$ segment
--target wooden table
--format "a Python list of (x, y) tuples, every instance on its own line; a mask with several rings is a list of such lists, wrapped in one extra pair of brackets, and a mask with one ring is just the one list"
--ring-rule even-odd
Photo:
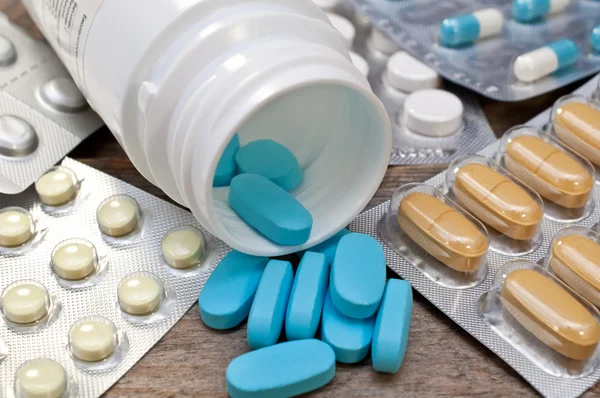
[[(373, 372), (369, 358), (356, 365), (338, 365), (336, 376), (330, 384), (312, 395), (326, 397), (390, 397), (394, 396), (413, 397), (448, 396), (536, 396), (535, 391), (510, 367), (445, 316), (416, 292), (409, 347), (402, 369), (395, 375), (386, 375)], [(225, 369), (232, 359), (248, 351), (245, 325), (231, 331), (218, 332), (203, 326), (196, 304), (173, 329), (129, 372), (108, 392), (106, 396), (178, 396), (209, 397), (226, 396)], [(71, 157), (167, 200), (166, 196), (138, 173), (107, 128), (103, 128), (70, 154)], [(559, 91), (520, 103), (499, 103), (480, 97), (480, 101), (495, 132), (499, 137), (512, 126), (523, 123), (548, 107), (559, 97), (572, 91), (583, 82), (579, 82)], [(423, 181), (444, 170), (447, 165), (390, 166), (385, 178), (368, 208), (375, 206), (389, 199), (397, 187), (408, 182)], [(0, 8), (13, 20), (35, 35), (41, 37), (18, 0), (0, 0)], [(585, 396), (600, 396), (600, 384), (596, 384)], [(395, 276), (390, 270), (389, 277)]]

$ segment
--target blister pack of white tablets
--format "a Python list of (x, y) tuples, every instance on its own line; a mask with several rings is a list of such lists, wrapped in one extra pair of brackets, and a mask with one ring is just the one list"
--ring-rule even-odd
[(46, 171), (74, 148), (84, 139), (103, 125), (101, 119), (94, 113), (60, 61), (49, 46), (43, 42), (32, 38), (18, 27), (12, 24), (5, 15), (0, 13), (0, 193), (15, 194), (23, 191), (33, 183)]
[(354, 64), (367, 76), (373, 90), (386, 107), (393, 126), (393, 148), (390, 164), (415, 164), (448, 163), (458, 156), (476, 152), (493, 142), (496, 138), (474, 95), (466, 90), (454, 84), (446, 84), (442, 86), (442, 81), (437, 72), (405, 52), (378, 31), (371, 29), (368, 19), (356, 13), (353, 4), (347, 0), (327, 3), (316, 1), (316, 3), (324, 7), (334, 27), (340, 32), (348, 46)]
[(446, 1), (426, 0), (354, 0), (361, 13), (369, 17), (381, 31), (403, 46), (406, 51), (433, 68), (444, 77), (490, 98), (502, 101), (520, 101), (548, 92), (600, 71), (600, 52), (594, 48), (595, 38), (594, 29), (600, 22), (600, 2), (593, 0), (450, 0)]
[[(359, 216), (350, 226), (350, 230), (371, 235), (384, 244), (388, 266), (455, 322), (511, 366), (545, 397), (577, 397), (600, 380), (600, 298), (600, 187), (594, 165), (569, 147), (563, 139), (555, 139), (552, 126), (562, 123), (550, 113), (565, 114), (565, 105), (542, 113), (526, 125), (514, 127), (500, 140), (474, 155), (459, 158), (444, 172), (421, 184), (406, 184), (396, 191), (391, 200)], [(592, 97), (600, 79), (595, 78), (574, 93), (587, 98)], [(575, 109), (569, 120), (588, 115)], [(599, 105), (592, 100), (590, 107), (600, 115)], [(583, 137), (577, 129), (569, 128), (574, 136)], [(590, 128), (600, 132), (600, 117), (598, 123)]]
[(0, 195), (0, 351), (0, 397), (98, 397), (127, 372), (192, 306), (215, 264), (229, 251), (228, 247), (201, 228), (190, 213), (118, 180), (66, 157), (63, 162), (46, 173), (31, 187), (18, 195)]

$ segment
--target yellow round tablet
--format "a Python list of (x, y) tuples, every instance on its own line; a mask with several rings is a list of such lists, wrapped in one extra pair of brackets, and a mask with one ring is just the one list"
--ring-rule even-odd
[(115, 352), (118, 342), (116, 328), (110, 320), (98, 317), (92, 317), (79, 320), (71, 328), (69, 334), (69, 344), (72, 355), (78, 359), (87, 362), (99, 362), (109, 357)]
[(7, 287), (2, 296), (2, 308), (5, 318), (12, 322), (20, 324), (29, 324), (38, 321), (47, 315), (49, 304), (49, 297), (46, 289), (42, 286), (34, 282), (18, 282)]
[(78, 187), (78, 183), (75, 174), (70, 169), (63, 167), (58, 167), (51, 170), (38, 179), (35, 184), (35, 188), (42, 202), (47, 205), (54, 206), (61, 205), (71, 201), (76, 195)]
[(162, 253), (167, 263), (172, 267), (178, 269), (186, 269), (198, 264), (204, 257), (206, 249), (206, 245), (204, 237), (199, 230), (193, 227), (179, 227), (168, 232), (163, 239), (162, 244)]
[(118, 299), (120, 307), (125, 312), (134, 315), (146, 315), (155, 311), (159, 306), (164, 293), (162, 283), (159, 278), (148, 273), (148, 275), (136, 274), (131, 274), (123, 278), (118, 288)]
[(15, 389), (19, 398), (60, 398), (64, 396), (67, 391), (68, 386), (67, 379), (67, 373), (61, 364), (49, 359), (35, 359), (26, 362), (20, 366), (16, 373), (15, 382)]
[(134, 231), (138, 226), (140, 219), (140, 211), (137, 202), (132, 198), (126, 195), (115, 195), (104, 200), (100, 205), (97, 211), (97, 220), (100, 228), (103, 233), (109, 236), (118, 237), (126, 235)]
[(7, 208), (0, 211), (0, 246), (9, 247), (14, 247), (22, 245), (32, 237), (34, 230), (32, 219), (28, 211), (24, 209), (16, 208)]
[(60, 277), (67, 280), (81, 280), (91, 275), (97, 269), (97, 258), (96, 251), (92, 243), (82, 240), (77, 241), (71, 240), (60, 243), (54, 250), (52, 254), (52, 259), (53, 271)]

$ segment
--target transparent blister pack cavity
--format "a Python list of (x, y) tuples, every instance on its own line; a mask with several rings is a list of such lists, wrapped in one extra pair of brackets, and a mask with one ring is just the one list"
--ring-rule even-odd
[(462, 122), (455, 132), (446, 136), (436, 137), (431, 137), (416, 133), (407, 129), (403, 121), (404, 103), (409, 94), (393, 88), (386, 80), (387, 63), (392, 53), (399, 51), (401, 47), (389, 48), (394, 51), (386, 53), (375, 48), (372, 44), (373, 29), (363, 15), (357, 12), (351, 1), (345, 0), (328, 12), (339, 15), (347, 19), (354, 26), (356, 33), (351, 50), (360, 56), (367, 62), (369, 71), (368, 80), (374, 92), (384, 104), (392, 122), (393, 130), (393, 146), (390, 164), (396, 165), (411, 164), (449, 163), (458, 156), (476, 152), (495, 141), (496, 137), (487, 120), (474, 94), (454, 84), (445, 82), (442, 88), (457, 96), (463, 104), (463, 113)]
[(514, 127), (504, 134), (496, 158), (498, 164), (509, 171), (539, 194), (544, 202), (545, 216), (558, 222), (570, 223), (586, 218), (590, 213), (595, 205), (592, 194), (596, 176), (594, 166), (585, 158), (553, 137), (547, 135), (543, 129), (533, 126), (522, 125)]
[[(404, 185), (395, 192), (389, 205), (389, 210), (379, 223), (379, 234), (388, 246), (406, 259), (427, 277), (442, 286), (452, 288), (469, 288), (478, 284), (486, 277), (487, 269), (485, 259), (489, 245), (489, 237), (486, 229), (481, 223), (434, 187), (424, 184), (413, 183)], [(412, 194), (416, 205), (424, 198), (419, 194), (424, 194), (440, 201), (450, 208), (444, 208), (441, 215), (436, 214), (432, 218), (433, 223), (425, 226), (412, 219), (411, 214), (402, 210), (401, 204), (406, 199), (411, 200)], [(447, 225), (441, 225), (441, 218), (453, 211), (458, 212), (463, 219), (452, 214), (450, 219), (446, 219), (447, 223), (469, 222), (481, 242), (474, 239), (470, 241), (463, 235), (452, 234)], [(458, 247), (463, 245), (470, 249), (469, 244), (478, 245), (469, 255), (464, 255)], [(418, 208), (411, 209), (418, 216), (422, 216)]]
[(583, 94), (581, 93), (576, 93), (564, 96), (556, 101), (551, 111), (546, 128), (546, 134), (566, 144), (585, 157), (593, 164), (596, 170), (596, 177), (599, 178), (600, 164), (600, 148), (593, 144), (593, 134), (600, 134), (600, 85), (595, 92)]
[[(549, 374), (557, 377), (579, 379), (589, 375), (597, 368), (600, 357), (600, 349), (597, 342), (600, 337), (600, 312), (588, 301), (559, 279), (537, 264), (526, 261), (513, 261), (505, 264), (499, 269), (494, 278), (490, 290), (479, 299), (479, 311), (485, 323), (495, 332), (527, 358)], [(532, 282), (547, 282), (542, 286), (551, 288), (543, 292), (533, 292), (528, 288)], [(566, 298), (557, 304), (564, 305), (559, 311), (551, 311), (549, 299)], [(585, 328), (576, 322), (584, 319), (589, 320), (589, 327)], [(572, 323), (565, 319), (564, 315), (573, 316)], [(527, 301), (526, 295), (535, 296)], [(560, 310), (567, 311), (565, 315)], [(576, 329), (581, 326), (581, 331)]]
[[(349, 227), (351, 231), (369, 234), (383, 244), (388, 267), (404, 279), (408, 280), (415, 289), (466, 331), (473, 336), (512, 367), (539, 392), (544, 396), (561, 398), (577, 397), (600, 380), (600, 367), (595, 367), (589, 374), (574, 378), (553, 375), (540, 367), (489, 327), (484, 321), (479, 312), (480, 298), (492, 288), (494, 278), (501, 266), (511, 261), (521, 261), (542, 264), (547, 254), (552, 237), (568, 226), (595, 229), (600, 220), (600, 186), (595, 184), (593, 193), (595, 206), (587, 217), (579, 221), (567, 223), (554, 221), (544, 216), (542, 223), (542, 239), (540, 245), (531, 252), (517, 257), (506, 255), (492, 249), (487, 252), (487, 274), (481, 282), (469, 288), (453, 288), (443, 287), (422, 272), (408, 259), (386, 244), (379, 231), (380, 225), (390, 208), (390, 202), (384, 203), (360, 215)], [(548, 109), (527, 123), (527, 125), (541, 128), (547, 125), (552, 109)], [(478, 153), (489, 159), (495, 159), (502, 144), (498, 141)], [(443, 189), (446, 179), (446, 171), (428, 180), (424, 183), (434, 188)], [(576, 94), (591, 96), (594, 92), (599, 80), (595, 78), (577, 90)]]
[[(517, 256), (532, 252), (541, 244), (543, 237), (541, 225), (544, 214), (544, 204), (540, 196), (511, 173), (499, 165), (493, 160), (483, 156), (473, 155), (460, 158), (451, 163), (447, 170), (443, 190), (445, 194), (465, 208), (486, 225), (490, 235), (490, 249), (508, 256)], [(516, 191), (520, 196), (518, 202), (511, 203), (507, 199), (507, 195)], [(460, 177), (465, 171), (464, 177)]]
[(12, 46), (15, 56), (10, 60), (0, 64), (0, 193), (13, 194), (22, 192), (82, 141), (103, 125), (101, 119), (93, 112), (58, 58), (47, 44), (42, 41), (33, 39), (18, 27), (12, 24), (5, 15), (0, 13), (0, 40), (6, 40), (6, 44)]
[[(196, 301), (202, 288), (218, 261), (230, 250), (224, 243), (213, 237), (199, 225), (192, 214), (116, 179), (66, 157), (60, 166), (72, 170), (81, 186), (71, 203), (49, 207), (42, 204), (33, 185), (18, 195), (0, 195), (0, 209), (16, 206), (29, 212), (35, 223), (35, 229), (46, 233), (37, 245), (24, 251), (0, 252), (0, 292), (18, 281), (31, 281), (44, 287), (48, 293), (49, 301), (47, 314), (41, 320), (23, 325), (5, 321), (4, 314), (0, 319), (0, 395), (15, 396), (15, 371), (28, 360), (47, 358), (62, 364), (69, 378), (69, 391), (77, 391), (78, 396), (99, 396), (120, 378), (153, 346), (165, 335)], [(76, 323), (89, 317), (106, 319), (114, 326), (117, 339), (117, 347), (112, 355), (97, 361), (83, 361), (73, 356), (73, 348), (69, 342), (69, 332)], [(116, 195), (123, 195), (134, 200), (140, 207), (142, 221), (131, 234), (108, 239), (98, 226), (97, 216), (98, 206), (107, 199)], [(162, 283), (159, 305), (145, 314), (132, 315), (124, 312), (119, 304), (118, 293), (119, 284), (129, 275), (151, 275)], [(162, 243), (168, 231), (191, 228), (202, 236), (202, 253), (198, 253), (188, 268), (173, 270), (166, 262), (163, 255)], [(66, 247), (65, 255), (73, 252), (67, 245), (77, 243), (91, 248), (93, 267), (92, 273), (81, 271), (77, 273), (62, 260), (54, 258), (70, 273), (58, 275), (52, 260), (58, 249)], [(86, 200), (80, 200), (79, 195), (84, 195)], [(72, 262), (80, 261), (71, 257)]]
[[(512, 18), (512, 0), (451, 0), (447, 1), (427, 0), (353, 0), (363, 14), (367, 15), (377, 27), (388, 34), (408, 52), (435, 69), (444, 77), (490, 98), (501, 101), (520, 101), (546, 93), (598, 72), (600, 68), (600, 54), (592, 48), (590, 39), (593, 28), (599, 23), (600, 3), (595, 0), (574, 0), (566, 10), (534, 23), (520, 23)], [(498, 8), (505, 17), (501, 34), (458, 48), (447, 48), (439, 44), (438, 32), (441, 22), (446, 18), (481, 10), (487, 8)], [(570, 39), (579, 47), (579, 57), (575, 64), (531, 83), (520, 82), (513, 74), (513, 62), (520, 55), (549, 44), (560, 39)]]
[(567, 227), (554, 236), (549, 246), (548, 252), (543, 262), (544, 267), (547, 271), (560, 279), (574, 290), (593, 304), (600, 308), (600, 286), (598, 276), (600, 269), (598, 265), (600, 250), (600, 234), (592, 229), (578, 227)]

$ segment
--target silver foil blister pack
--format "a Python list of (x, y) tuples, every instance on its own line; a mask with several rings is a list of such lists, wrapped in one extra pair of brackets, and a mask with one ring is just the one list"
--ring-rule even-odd
[(4, 14), (0, 14), (0, 44), (3, 49), (0, 59), (0, 193), (15, 194), (23, 191), (87, 137), (103, 125), (102, 120), (93, 112), (58, 58), (49, 46), (42, 41), (33, 39), (18, 27), (12, 24)]
[(368, 77), (369, 82), (374, 92), (383, 103), (391, 119), (393, 128), (393, 147), (390, 165), (417, 164), (448, 163), (459, 156), (476, 152), (495, 141), (496, 137), (487, 120), (474, 94), (457, 85), (445, 82), (443, 89), (455, 94), (463, 103), (464, 111), (462, 126), (453, 134), (443, 137), (429, 137), (409, 131), (402, 124), (403, 104), (409, 94), (397, 90), (386, 83), (384, 76), (390, 54), (385, 54), (373, 48), (370, 43), (371, 26), (364, 18), (356, 14), (354, 6), (350, 1), (342, 1), (337, 7), (328, 11), (342, 16), (349, 20), (356, 27), (356, 35), (352, 50), (364, 58), (369, 65), (370, 71)]
[[(591, 47), (591, 32), (600, 22), (600, 2), (593, 0), (576, 0), (565, 10), (538, 22), (525, 24), (512, 19), (511, 0), (450, 0), (446, 1), (426, 0), (354, 0), (358, 8), (372, 20), (379, 29), (386, 32), (407, 51), (438, 71), (444, 77), (490, 98), (502, 101), (520, 101), (546, 93), (600, 71), (600, 54)], [(504, 25), (501, 33), (497, 36), (482, 40), (460, 48), (445, 48), (438, 43), (439, 26), (443, 19), (491, 7), (499, 9), (504, 15)], [(522, 54), (563, 38), (570, 39), (577, 44), (580, 53), (577, 64), (531, 83), (520, 83), (513, 74), (512, 67), (516, 58)]]
[[(494, 317), (499, 315), (487, 309), (488, 302), (495, 297), (489, 295), (498, 294), (498, 284), (504, 281), (506, 267), (515, 269), (545, 267), (547, 263), (545, 259), (552, 240), (558, 232), (568, 227), (581, 227), (596, 230), (600, 219), (600, 185), (596, 182), (593, 187), (593, 205), (585, 218), (571, 222), (552, 221), (546, 216), (542, 222), (541, 234), (528, 250), (523, 250), (521, 254), (504, 252), (490, 249), (487, 253), (487, 259), (482, 273), (476, 273), (467, 280), (455, 279), (456, 284), (444, 284), (444, 275), (439, 275), (436, 283), (435, 276), (427, 270), (434, 258), (424, 253), (420, 259), (415, 259), (406, 248), (401, 248), (402, 244), (395, 244), (397, 252), (384, 242), (386, 216), (391, 209), (389, 201), (360, 215), (349, 227), (352, 231), (369, 234), (379, 240), (384, 247), (388, 266), (401, 277), (409, 281), (416, 290), (465, 330), (510, 365), (538, 391), (543, 395), (549, 397), (577, 397), (600, 380), (600, 366), (591, 367), (587, 366), (577, 370), (571, 374), (563, 374), (550, 363), (544, 363), (545, 358), (534, 358), (532, 351), (536, 338), (515, 344), (516, 337), (505, 338), (491, 328), (503, 326), (494, 323)], [(426, 190), (436, 188), (444, 190), (447, 171), (425, 182)], [(590, 97), (596, 88), (599, 79), (595, 78), (574, 93)], [(549, 121), (550, 109), (530, 121), (527, 125), (541, 128)], [(478, 153), (488, 159), (494, 159), (502, 142), (498, 141)], [(597, 349), (592, 360), (597, 361)], [(587, 305), (593, 307), (589, 302), (582, 300)], [(551, 348), (553, 355), (557, 356)]]
[[(7, 287), (20, 281), (43, 286), (47, 291), (50, 305), (44, 318), (28, 325), (14, 324), (4, 308), (0, 320), (0, 396), (15, 396), (15, 373), (26, 361), (44, 358), (59, 362), (68, 374), (68, 396), (99, 396), (120, 378), (173, 327), (197, 300), (199, 293), (215, 265), (229, 251), (228, 247), (200, 227), (192, 214), (114, 178), (66, 157), (60, 166), (73, 170), (79, 185), (77, 196), (69, 204), (61, 206), (42, 204), (34, 186), (17, 195), (0, 195), (0, 209), (19, 207), (29, 211), (35, 226), (35, 233), (26, 243), (17, 248), (0, 247), (0, 289), (6, 293)], [(68, 345), (70, 328), (83, 319), (99, 320), (113, 325), (119, 343), (113, 354), (97, 362), (86, 362), (73, 355), (73, 346)], [(90, 242), (97, 252), (98, 266), (91, 276), (75, 281), (64, 280), (52, 266), (54, 251), (63, 246), (62, 242)], [(102, 232), (97, 221), (97, 212), (105, 200), (116, 195), (133, 199), (139, 206), (139, 222), (133, 232), (120, 238), (109, 236)], [(127, 306), (120, 305), (118, 291), (124, 278), (129, 275), (150, 277), (162, 285), (158, 307), (149, 314), (131, 315), (132, 304), (123, 300)], [(194, 266), (187, 268), (171, 266), (163, 254), (163, 241), (169, 231), (198, 230), (204, 249)]]

